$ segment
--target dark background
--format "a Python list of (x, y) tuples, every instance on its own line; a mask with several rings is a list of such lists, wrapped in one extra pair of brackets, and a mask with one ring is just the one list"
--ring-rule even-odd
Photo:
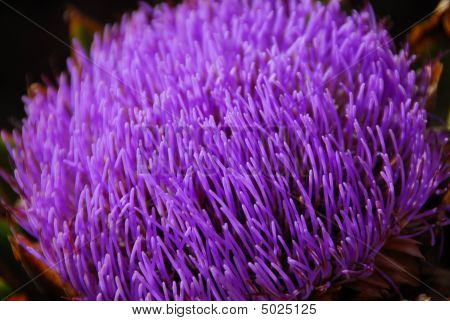
[[(70, 53), (69, 48), (65, 46), (49, 35), (6, 6), (1, 0), (0, 6), (0, 129), (10, 129), (17, 126), (24, 115), (23, 106), (21, 98), (26, 92), (28, 84), (42, 81), (42, 74), (53, 78), (65, 69), (65, 62)], [(138, 7), (138, 0), (49, 0), (45, 1), (29, 0), (16, 1), (6, 0), (5, 2), (61, 39), (69, 43), (68, 25), (64, 18), (64, 13), (68, 6), (72, 5), (85, 15), (103, 23), (109, 23), (119, 20), (122, 14)], [(436, 7), (438, 0), (377, 0), (371, 2), (379, 18), (386, 18), (385, 22), (389, 27), (391, 34), (395, 36), (429, 13)], [(349, 0), (350, 6), (361, 6), (365, 1)], [(397, 41), (402, 42), (405, 37), (398, 37)], [(161, 1), (146, 1), (153, 4)]]
[[(5, 0), (0, 2), (0, 128), (10, 129), (16, 126), (24, 115), (23, 106), (21, 98), (26, 92), (28, 85), (34, 82), (40, 82), (43, 75), (53, 78), (65, 69), (66, 58), (70, 56), (70, 49), (50, 35), (36, 26), (16, 12), (6, 6), (4, 2), (41, 26), (65, 42), (70, 44), (68, 24), (63, 15), (69, 6), (73, 6), (85, 15), (103, 24), (118, 21), (123, 13), (136, 9), (140, 1), (134, 0), (71, 0), (67, 1), (55, 0), (38, 1), (34, 0), (23, 0), (19, 1)], [(162, 1), (146, 1), (153, 4)]]

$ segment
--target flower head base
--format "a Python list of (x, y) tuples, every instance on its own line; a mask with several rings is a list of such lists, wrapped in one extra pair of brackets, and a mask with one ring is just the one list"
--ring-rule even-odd
[(69, 76), (62, 76), (57, 86), (26, 100), (28, 116), (20, 133), (15, 133), (16, 148), (12, 149), (17, 179), (26, 206), (15, 216), (22, 227), (39, 240), (40, 250), (34, 254), (57, 271), (85, 299), (211, 300), (306, 299), (316, 290), (324, 290), (337, 283), (369, 275), (374, 271), (375, 257), (389, 238), (408, 238), (430, 230), (437, 210), (424, 210), (424, 205), (449, 175), (441, 145), (447, 138), (426, 130), (425, 93), (426, 81), (410, 68), (410, 59), (405, 51), (396, 54), (386, 31), (378, 25), (369, 9), (347, 16), (334, 1), (328, 5), (307, 1), (257, 1), (233, 0), (220, 2), (199, 1), (172, 8), (161, 6), (154, 9), (144, 7), (123, 19), (121, 24), (106, 28), (103, 36), (95, 38), (89, 60), (81, 54), (68, 62)]

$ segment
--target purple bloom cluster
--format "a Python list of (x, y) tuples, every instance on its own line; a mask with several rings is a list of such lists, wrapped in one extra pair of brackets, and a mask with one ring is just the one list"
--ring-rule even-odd
[(341, 11), (337, 1), (327, 5), (311, 1), (228, 0), (224, 1), (192, 1), (172, 9), (165, 5), (154, 8), (144, 6), (95, 37), (89, 58), (79, 53), (68, 61), (68, 75), (61, 76), (57, 84), (26, 99), (27, 117), (20, 132), (14, 134), (15, 146), (11, 150), (16, 168), (15, 176), (25, 205), (15, 216), (22, 227), (39, 240), (40, 248), (32, 253), (59, 273), (85, 299), (210, 300), (305, 299), (338, 283), (370, 275), (375, 269), (375, 257), (389, 238), (411, 238), (434, 228), (437, 209), (424, 206), (450, 173), (443, 159), (443, 146), (447, 138), (426, 129), (426, 72), (413, 72), (407, 50), (396, 53), (387, 31), (377, 24), (370, 8), (349, 15)]

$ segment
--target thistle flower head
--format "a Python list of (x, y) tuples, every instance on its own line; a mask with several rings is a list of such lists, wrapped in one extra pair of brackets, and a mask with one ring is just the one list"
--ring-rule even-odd
[(392, 238), (408, 239), (432, 229), (437, 213), (425, 205), (450, 173), (443, 160), (442, 144), (447, 138), (426, 129), (426, 83), (424, 74), (413, 71), (407, 50), (396, 51), (386, 30), (376, 22), (370, 8), (349, 15), (341, 11), (336, 1), (326, 5), (310, 1), (263, 1), (229, 0), (220, 2), (194, 1), (171, 8), (164, 6), (153, 8), (144, 6), (95, 38), (88, 58), (80, 52), (68, 62), (68, 73), (59, 78), (58, 84), (25, 99), (27, 117), (20, 131), (14, 133), (15, 147), (11, 149), (16, 168), (15, 176), (25, 205), (15, 216), (20, 225), (38, 240), (39, 246), (32, 254), (59, 273), (84, 299), (213, 300), (305, 299), (336, 284), (368, 276), (375, 270), (375, 257), (386, 242)]

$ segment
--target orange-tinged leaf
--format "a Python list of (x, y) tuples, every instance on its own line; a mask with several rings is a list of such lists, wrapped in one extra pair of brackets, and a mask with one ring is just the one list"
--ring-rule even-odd
[(68, 7), (65, 13), (65, 18), (69, 25), (69, 34), (71, 39), (76, 38), (86, 51), (88, 53), (93, 39), (93, 35), (97, 32), (102, 32), (103, 28), (102, 24), (95, 20), (85, 15), (73, 6), (68, 6)]
[(27, 87), (27, 95), (31, 98), (35, 97), (38, 93), (39, 94), (45, 95), (47, 88), (43, 85), (39, 83), (33, 83)]
[(427, 93), (428, 99), (426, 108), (431, 111), (435, 108), (436, 104), (437, 97), (439, 84), (443, 70), (444, 66), (440, 61), (436, 60), (431, 63), (431, 75), (430, 82), (427, 89)]
[(63, 281), (60, 277), (58, 273), (31, 254), (27, 248), (36, 249), (34, 250), (39, 251), (38, 246), (34, 244), (24, 236), (14, 232), (14, 237), (10, 237), (10, 241), (15, 258), (20, 261), (22, 265), (36, 285), (44, 292), (49, 294), (50, 296), (58, 299), (65, 298), (76, 298), (77, 294), (76, 292), (69, 283)]
[(445, 36), (450, 37), (450, 30), (449, 26), (450, 22), (450, 1), (445, 0), (440, 2), (434, 13), (430, 18), (419, 24), (414, 27), (411, 31), (409, 37), (409, 42), (414, 52), (419, 53), (429, 50), (429, 46), (440, 36)]
[(28, 298), (25, 294), (19, 293), (20, 294), (15, 294), (10, 296), (10, 297), (7, 298), (7, 301), (27, 301), (28, 299)]
[(387, 250), (396, 251), (401, 253), (405, 253), (412, 256), (422, 259), (424, 259), (424, 257), (421, 252), (419, 248), (419, 246), (420, 242), (417, 241), (412, 239), (396, 238), (391, 240), (390, 240), (384, 245), (383, 249)]

